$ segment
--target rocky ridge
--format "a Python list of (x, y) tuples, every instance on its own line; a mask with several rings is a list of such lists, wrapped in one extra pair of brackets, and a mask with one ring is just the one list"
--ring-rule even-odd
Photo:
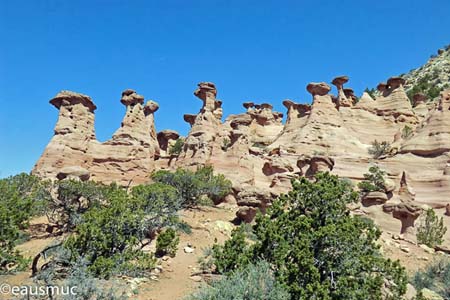
[(450, 88), (450, 45), (447, 46), (438, 50), (437, 54), (431, 56), (427, 63), (405, 74), (402, 74), (401, 77), (406, 80), (405, 89), (409, 96), (412, 97), (419, 92), (425, 94), (429, 100), (438, 100), (440, 91)]

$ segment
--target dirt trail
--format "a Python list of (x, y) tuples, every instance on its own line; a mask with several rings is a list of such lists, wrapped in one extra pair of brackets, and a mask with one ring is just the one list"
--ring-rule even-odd
[[(198, 264), (198, 260), (203, 254), (203, 249), (212, 246), (216, 239), (220, 244), (229, 238), (230, 231), (226, 229), (220, 229), (221, 225), (228, 224), (230, 230), (232, 226), (231, 222), (235, 216), (235, 209), (230, 209), (208, 208), (197, 210), (184, 211), (182, 217), (192, 228), (192, 234), (181, 234), (179, 248), (175, 257), (166, 262), (162, 262), (163, 271), (160, 275), (159, 281), (153, 281), (144, 284), (139, 287), (139, 293), (132, 299), (145, 300), (175, 300), (184, 298), (204, 283), (196, 282), (189, 277), (194, 273), (199, 271)], [(183, 248), (190, 244), (195, 248), (194, 253), (185, 253)]]

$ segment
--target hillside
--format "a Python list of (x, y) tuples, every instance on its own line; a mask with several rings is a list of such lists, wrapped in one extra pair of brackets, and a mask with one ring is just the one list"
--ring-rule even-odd
[(417, 93), (423, 93), (431, 100), (436, 100), (439, 96), (439, 92), (450, 87), (450, 45), (438, 50), (437, 54), (431, 56), (427, 63), (400, 76), (406, 80), (405, 89), (410, 99)]

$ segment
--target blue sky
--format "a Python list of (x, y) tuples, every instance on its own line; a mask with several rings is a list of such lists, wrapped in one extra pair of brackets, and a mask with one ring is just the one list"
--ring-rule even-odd
[(307, 83), (313, 81), (330, 81), (334, 76), (343, 74), (350, 75), (349, 87), (353, 87), (359, 95), (365, 87), (371, 87), (390, 76), (406, 72), (422, 64), (441, 47), (450, 43), (450, 1), (446, 0), (312, 1), (198, 1), (76, 0), (42, 1), (0, 0), (0, 178), (31, 169), (52, 136), (58, 111), (47, 102), (59, 91), (65, 89), (87, 94), (92, 97), (98, 108), (96, 112), (96, 126), (97, 138), (102, 141), (107, 140), (118, 127), (124, 114), (124, 108), (119, 101), (122, 89), (130, 88), (161, 105), (156, 115), (157, 130), (172, 128), (186, 135), (189, 129), (182, 117), (184, 113), (197, 113), (202, 103), (192, 95), (198, 81), (213, 81), (218, 88), (218, 98), (222, 100), (225, 115), (243, 112), (243, 101), (271, 102), (278, 111), (286, 112), (281, 103), (283, 99), (290, 98), (297, 102), (309, 102), (312, 97), (304, 90)]

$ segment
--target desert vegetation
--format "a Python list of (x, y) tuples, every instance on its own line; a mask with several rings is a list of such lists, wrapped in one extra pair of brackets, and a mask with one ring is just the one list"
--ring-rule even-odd
[(373, 156), (373, 158), (378, 159), (385, 155), (389, 154), (389, 153), (391, 149), (391, 145), (389, 142), (385, 141), (380, 142), (376, 140), (374, 140), (371, 145), (371, 146), (368, 151), (369, 154)]
[(443, 241), (443, 237), (447, 230), (446, 226), (445, 228), (443, 217), (439, 218), (436, 214), (432, 208), (426, 210), (425, 216), (421, 218), (417, 231), (417, 238), (418, 242), (426, 245), (433, 248), (437, 245), (441, 245)]
[(386, 172), (382, 170), (379, 166), (375, 165), (369, 167), (369, 172), (364, 174), (364, 180), (359, 183), (358, 186), (361, 192), (365, 192), (384, 191), (385, 187), (385, 180)]
[(405, 292), (407, 280), (404, 270), (399, 263), (382, 257), (376, 242), (381, 233), (375, 225), (356, 216), (351, 216), (346, 205), (358, 201), (358, 196), (348, 184), (337, 177), (326, 173), (319, 173), (312, 182), (304, 178), (293, 180), (292, 191), (279, 197), (268, 210), (266, 215), (259, 215), (252, 229), (257, 240), (248, 243), (244, 229), (237, 229), (225, 244), (214, 246), (212, 255), (217, 273), (224, 274), (233, 274), (238, 270), (244, 270), (249, 264), (257, 264), (261, 259), (270, 263), (275, 278), (287, 291), (292, 299), (382, 299), (382, 288), (385, 282), (389, 282), (389, 289), (385, 292), (384, 299), (398, 299)]
[[(31, 265), (35, 283), (48, 285), (63, 282), (86, 287), (82, 299), (91, 299), (91, 295), (96, 295), (96, 299), (120, 299), (123, 295), (111, 288), (103, 289), (102, 280), (116, 280), (118, 276), (140, 277), (147, 276), (155, 266), (156, 260), (155, 255), (165, 255), (174, 256), (178, 246), (178, 231), (187, 226), (180, 221), (179, 212), (183, 207), (193, 207), (199, 205), (204, 198), (217, 199), (229, 193), (232, 184), (221, 175), (214, 175), (212, 167), (202, 167), (193, 172), (180, 169), (174, 172), (161, 171), (152, 175), (153, 183), (138, 185), (129, 190), (115, 184), (105, 185), (89, 181), (85, 182), (70, 179), (53, 182), (42, 181), (34, 176), (23, 174), (0, 180), (0, 216), (1, 224), (0, 237), (1, 273), (9, 273), (27, 268), (31, 261), (22, 257), (14, 247), (25, 240), (28, 221), (34, 216), (46, 214), (50, 223), (47, 230), (51, 236), (58, 237), (55, 242), (47, 247), (34, 258)], [(142, 250), (147, 244), (156, 242), (156, 253)]]

